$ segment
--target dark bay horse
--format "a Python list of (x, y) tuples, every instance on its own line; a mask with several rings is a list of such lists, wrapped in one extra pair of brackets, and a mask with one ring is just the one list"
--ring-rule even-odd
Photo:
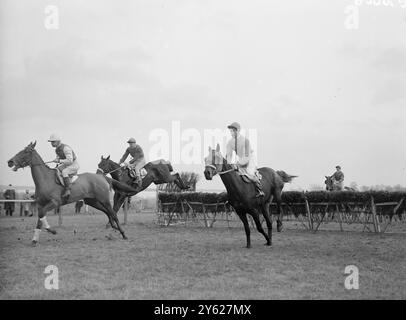
[(126, 236), (120, 225), (116, 214), (111, 206), (109, 198), (110, 187), (121, 192), (132, 192), (135, 190), (130, 187), (99, 174), (91, 173), (87, 173), (79, 174), (77, 179), (72, 185), (71, 190), (71, 194), (68, 201), (62, 199), (63, 186), (57, 183), (56, 169), (52, 169), (46, 165), (35, 149), (36, 143), (31, 143), (7, 162), (8, 166), (16, 172), (19, 168), (30, 167), (36, 190), (36, 201), (38, 208), (38, 219), (33, 240), (34, 246), (39, 240), (39, 234), (43, 225), (49, 233), (56, 234), (56, 231), (51, 228), (46, 219), (47, 212), (64, 205), (83, 199), (85, 203), (105, 213), (107, 216), (112, 227), (118, 230), (125, 240)]
[(162, 159), (150, 162), (147, 163), (144, 167), (148, 173), (142, 180), (142, 184), (140, 187), (133, 184), (134, 180), (129, 174), (128, 169), (120, 167), (119, 164), (111, 160), (109, 156), (105, 158), (101, 155), (101, 160), (98, 166), (98, 170), (102, 172), (105, 175), (110, 174), (113, 179), (128, 185), (135, 189), (132, 193), (128, 194), (128, 193), (117, 190), (114, 195), (114, 201), (113, 210), (117, 213), (127, 197), (132, 196), (146, 189), (152, 183), (157, 184), (169, 183), (174, 182), (180, 189), (184, 190), (190, 188), (181, 180), (179, 173), (170, 174), (173, 170), (172, 166), (169, 162)]
[(334, 183), (333, 178), (330, 176), (325, 176), (325, 182), (324, 182), (326, 186), (326, 191), (344, 191), (342, 190), (349, 191), (355, 191), (357, 190), (351, 187), (345, 186), (344, 187), (343, 189), (339, 186), (335, 184)]
[(325, 180), (324, 182), (326, 186), (326, 191), (341, 191), (341, 188), (335, 184), (334, 183), (333, 178), (330, 176), (325, 176)]
[[(220, 152), (220, 148), (218, 144), (215, 150), (209, 149), (209, 154), (205, 159), (205, 168), (204, 175), (207, 180), (211, 180), (215, 174), (219, 174), (226, 188), (230, 203), (243, 223), (246, 235), (247, 248), (251, 248), (250, 234), (250, 230), (247, 217), (247, 213), (252, 216), (257, 229), (266, 238), (266, 245), (272, 246), (272, 224), (269, 207), (272, 199), (276, 200), (278, 217), (277, 230), (281, 231), (282, 226), (281, 193), (285, 182), (290, 182), (295, 176), (289, 175), (282, 171), (276, 171), (267, 167), (263, 167), (258, 169), (262, 177), (261, 182), (265, 196), (261, 198), (255, 198), (256, 192), (253, 183), (245, 183), (232, 165), (228, 164)], [(267, 226), (268, 234), (265, 233), (260, 221), (260, 212), (264, 216)]]

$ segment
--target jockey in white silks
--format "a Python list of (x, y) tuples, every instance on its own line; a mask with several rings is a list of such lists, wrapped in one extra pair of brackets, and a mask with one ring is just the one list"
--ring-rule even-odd
[(57, 168), (62, 174), (65, 186), (65, 189), (62, 197), (67, 199), (70, 195), (71, 182), (70, 181), (69, 175), (76, 175), (80, 167), (75, 154), (71, 147), (65, 144), (61, 143), (61, 139), (56, 135), (52, 134), (48, 140), (55, 149), (56, 155), (56, 159), (52, 161), (59, 164)]
[(257, 167), (257, 160), (254, 152), (251, 147), (248, 139), (240, 134), (241, 126), (236, 121), (228, 126), (229, 127), (232, 138), (228, 141), (226, 149), (226, 157), (227, 163), (233, 164), (237, 166), (239, 173), (244, 175), (248, 177), (254, 184), (256, 189), (256, 197), (260, 197), (264, 196), (264, 192), (262, 190), (262, 185), (260, 181), (259, 174)]

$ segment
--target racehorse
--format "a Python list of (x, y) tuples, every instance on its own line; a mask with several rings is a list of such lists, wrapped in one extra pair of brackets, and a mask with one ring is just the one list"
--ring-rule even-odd
[[(343, 189), (338, 185), (334, 183), (333, 178), (329, 176), (325, 176), (325, 180), (326, 188), (327, 191), (343, 191)], [(343, 188), (347, 191), (355, 191), (357, 190), (351, 187), (346, 186)]]
[(130, 192), (135, 191), (131, 187), (95, 173), (85, 173), (79, 174), (77, 180), (72, 184), (70, 197), (66, 200), (61, 197), (64, 187), (58, 182), (57, 173), (57, 169), (53, 169), (47, 166), (35, 149), (36, 142), (30, 144), (8, 161), (8, 166), (15, 171), (25, 167), (30, 166), (32, 175), (36, 189), (36, 201), (38, 208), (38, 219), (32, 243), (34, 245), (38, 243), (40, 231), (43, 225), (47, 231), (56, 235), (56, 231), (50, 227), (46, 219), (47, 212), (58, 207), (83, 199), (85, 203), (105, 213), (107, 216), (112, 227), (118, 230), (124, 239), (128, 239), (121, 227), (115, 211), (112, 209), (109, 198), (109, 193), (111, 186), (116, 190), (123, 192)]
[(340, 191), (341, 189), (338, 185), (334, 184), (333, 178), (329, 176), (325, 176), (325, 182), (324, 182), (326, 186), (326, 190), (329, 191)]
[[(246, 247), (251, 248), (250, 234), (250, 230), (247, 217), (247, 213), (253, 217), (257, 230), (266, 238), (266, 245), (272, 246), (272, 224), (269, 207), (274, 197), (277, 205), (277, 212), (278, 216), (277, 223), (277, 231), (280, 232), (282, 227), (281, 193), (285, 182), (290, 182), (295, 176), (289, 175), (283, 171), (275, 171), (268, 167), (263, 167), (258, 169), (262, 177), (261, 182), (265, 196), (261, 198), (256, 198), (255, 186), (251, 183), (245, 183), (232, 165), (227, 163), (221, 153), (219, 144), (217, 144), (216, 150), (209, 148), (209, 154), (205, 159), (205, 168), (204, 175), (207, 180), (212, 180), (213, 176), (219, 174), (226, 188), (228, 194), (229, 202), (233, 207), (243, 223), (246, 235)], [(267, 225), (268, 233), (266, 235), (259, 218), (261, 212), (264, 217)]]
[(113, 179), (129, 185), (136, 190), (130, 194), (117, 190), (114, 195), (114, 199), (113, 210), (117, 213), (124, 202), (126, 197), (135, 195), (148, 187), (152, 183), (157, 184), (169, 183), (174, 182), (182, 191), (189, 188), (182, 180), (179, 173), (170, 174), (173, 170), (172, 166), (169, 162), (162, 159), (151, 162), (149, 162), (143, 167), (147, 172), (146, 176), (142, 178), (142, 182), (141, 186), (136, 186), (132, 185), (134, 180), (129, 174), (129, 170), (120, 166), (119, 164), (110, 159), (110, 156), (105, 158), (101, 155), (101, 160), (98, 166), (98, 171), (105, 175), (110, 174)]

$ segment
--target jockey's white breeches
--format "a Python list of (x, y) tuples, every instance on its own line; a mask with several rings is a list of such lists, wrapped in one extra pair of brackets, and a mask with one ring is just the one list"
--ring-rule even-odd
[(138, 171), (143, 167), (145, 166), (146, 162), (145, 158), (141, 158), (139, 159), (133, 163), (130, 163), (131, 168), (132, 168), (137, 171)]
[(141, 158), (139, 159), (133, 163), (130, 163), (130, 168), (136, 172), (134, 173), (138, 176), (141, 176), (141, 174), (140, 170), (145, 166), (146, 162), (145, 158)]
[(62, 175), (64, 178), (69, 177), (69, 175), (76, 175), (80, 167), (76, 159), (72, 164), (62, 164), (57, 168), (61, 171)]
[(245, 173), (251, 178), (256, 178), (257, 166), (257, 160), (255, 155), (252, 151), (248, 159), (248, 163), (246, 165), (242, 166), (240, 165), (238, 166), (241, 172)]

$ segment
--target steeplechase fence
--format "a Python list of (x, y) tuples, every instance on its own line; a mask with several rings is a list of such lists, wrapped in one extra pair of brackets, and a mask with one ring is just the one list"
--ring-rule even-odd
[[(386, 192), (382, 191), (354, 192), (349, 191), (333, 192), (318, 191), (312, 192), (305, 192), (287, 191), (282, 194), (283, 221), (292, 221), (307, 230), (315, 232), (325, 225), (333, 225), (341, 231), (349, 230), (348, 226), (362, 227), (362, 231), (381, 233), (387, 231), (389, 227), (406, 223), (406, 192)], [(157, 199), (158, 204), (157, 217), (158, 224), (162, 226), (169, 226), (175, 224), (194, 225), (198, 224), (208, 228), (219, 225), (230, 227), (242, 227), (241, 222), (228, 202), (226, 193), (180, 192), (158, 192)], [(276, 203), (271, 203), (270, 210), (274, 220), (276, 212)], [(254, 226), (252, 219), (250, 223)]]

